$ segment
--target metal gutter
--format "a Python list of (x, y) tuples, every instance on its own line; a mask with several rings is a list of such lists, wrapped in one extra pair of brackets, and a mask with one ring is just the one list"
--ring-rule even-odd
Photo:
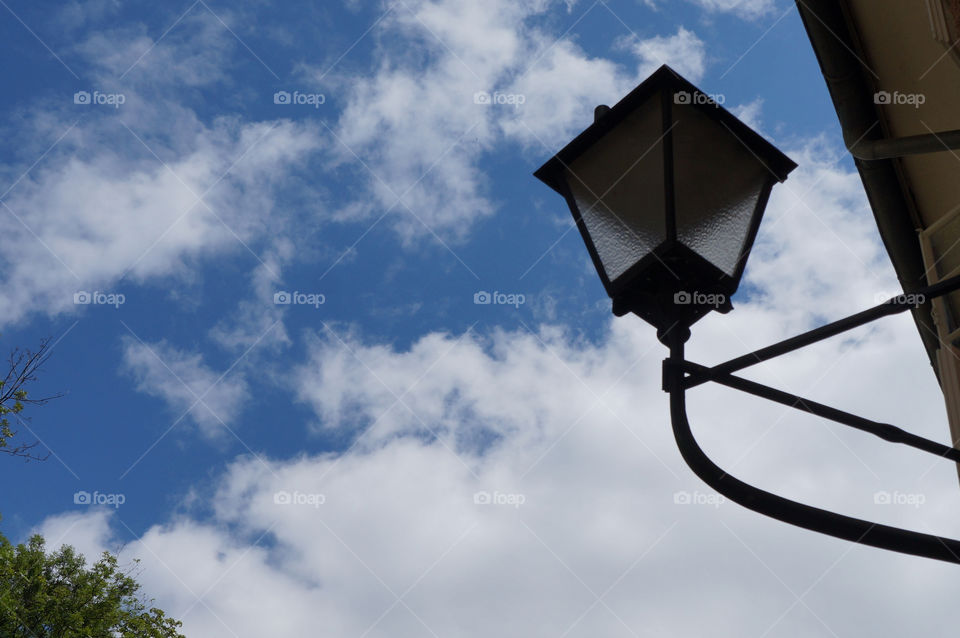
[(873, 160), (892, 159), (905, 156), (940, 152), (960, 149), (960, 130), (949, 131), (904, 137), (872, 140), (847, 139), (846, 135), (844, 140), (848, 150), (856, 159), (865, 160)]
[[(845, 2), (834, 0), (796, 0), (798, 10), (819, 63), (843, 130), (845, 143), (851, 150), (876, 148), (892, 142), (873, 97), (876, 90), (868, 76), (870, 72), (861, 60), (863, 55), (844, 10)], [(915, 292), (927, 285), (923, 259), (917, 233), (920, 226), (897, 163), (895, 159), (860, 159), (853, 155), (881, 236), (905, 293)], [(939, 382), (937, 354), (940, 344), (931, 314), (931, 305), (929, 301), (911, 312)], [(920, 146), (931, 144), (927, 139)]]

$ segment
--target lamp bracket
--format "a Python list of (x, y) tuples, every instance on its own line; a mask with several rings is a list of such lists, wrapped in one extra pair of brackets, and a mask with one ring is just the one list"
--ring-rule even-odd
[(787, 499), (740, 481), (714, 463), (699, 446), (692, 433), (686, 411), (686, 391), (710, 381), (782, 404), (877, 436), (889, 442), (900, 443), (960, 464), (960, 450), (916, 435), (893, 425), (874, 421), (734, 375), (735, 371), (766, 361), (889, 315), (900, 313), (923, 304), (927, 300), (960, 289), (960, 274), (919, 290), (909, 296), (901, 296), (869, 309), (710, 368), (684, 359), (684, 346), (690, 331), (682, 325), (657, 336), (670, 347), (670, 356), (663, 364), (663, 389), (670, 395), (673, 430), (678, 447), (686, 463), (703, 480), (720, 494), (749, 509), (790, 524), (831, 536), (892, 551), (960, 564), (960, 541), (884, 525), (847, 516)]

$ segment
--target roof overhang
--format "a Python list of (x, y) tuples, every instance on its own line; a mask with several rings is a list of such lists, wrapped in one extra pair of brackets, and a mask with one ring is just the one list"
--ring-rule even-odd
[[(918, 234), (960, 206), (960, 152), (950, 150), (949, 137), (941, 133), (960, 129), (960, 48), (954, 40), (960, 28), (958, 0), (927, 0), (923, 2), (903, 2), (899, 0), (796, 0), (797, 7), (820, 65), (844, 133), (845, 143), (852, 152), (882, 239), (904, 291), (910, 293), (929, 283)], [(937, 352), (941, 345), (928, 301), (912, 313), (935, 374), (940, 377)], [(955, 256), (960, 267), (960, 244)], [(956, 239), (960, 243), (960, 223)], [(883, 159), (857, 159), (874, 156)]]

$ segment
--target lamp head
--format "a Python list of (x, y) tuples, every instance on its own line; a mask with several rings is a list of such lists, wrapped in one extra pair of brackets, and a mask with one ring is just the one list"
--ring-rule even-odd
[(663, 331), (678, 325), (687, 327), (712, 310), (730, 311), (730, 298), (737, 289), (773, 184), (784, 181), (796, 164), (719, 104), (667, 66), (661, 67), (613, 107), (597, 106), (594, 123), (536, 171), (534, 175), (565, 198), (617, 316), (633, 312)]

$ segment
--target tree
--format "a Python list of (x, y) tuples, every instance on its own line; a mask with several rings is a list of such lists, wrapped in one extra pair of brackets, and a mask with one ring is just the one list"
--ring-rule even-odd
[(18, 444), (10, 447), (9, 440), (16, 436), (17, 432), (10, 427), (9, 414), (23, 423), (25, 419), (20, 416), (26, 405), (42, 406), (54, 398), (60, 398), (61, 394), (38, 398), (29, 397), (26, 388), (27, 384), (36, 380), (36, 374), (50, 356), (49, 340), (44, 340), (37, 351), (16, 348), (11, 352), (8, 362), (8, 371), (5, 378), (0, 379), (0, 452), (30, 460), (45, 460), (49, 455), (41, 457), (34, 455), (31, 450), (36, 446), (37, 442)]
[(105, 551), (99, 561), (87, 569), (83, 555), (77, 554), (72, 546), (62, 546), (58, 551), (47, 554), (43, 537), (35, 534), (26, 544), (14, 545), (0, 532), (0, 635), (4, 638), (185, 638), (178, 630), (182, 623), (166, 616), (162, 610), (148, 606), (152, 601), (145, 600), (137, 583), (128, 571), (121, 570), (114, 555)]

